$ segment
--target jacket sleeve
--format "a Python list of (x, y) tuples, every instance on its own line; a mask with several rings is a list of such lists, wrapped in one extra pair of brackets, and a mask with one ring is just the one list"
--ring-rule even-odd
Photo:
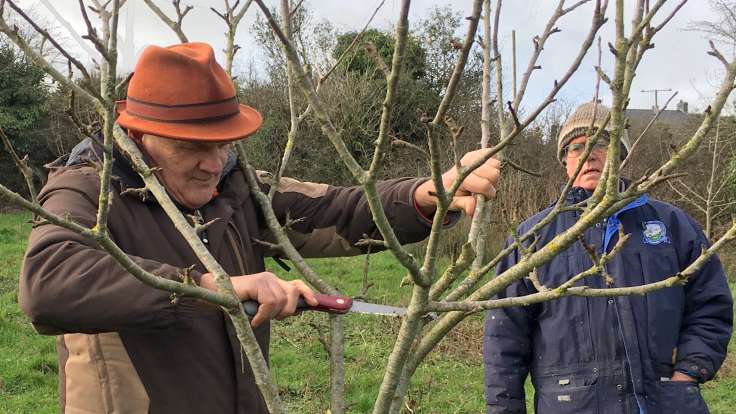
[[(492, 309), (486, 312), (484, 343), (484, 373), (488, 414), (526, 414), (524, 383), (529, 372), (532, 350), (532, 324), (538, 305)], [(529, 286), (525, 280), (520, 280), (510, 285), (506, 290), (498, 294), (496, 298), (524, 296), (535, 292), (534, 286)], [(517, 263), (519, 259), (517, 250), (515, 250), (501, 261), (497, 269), (497, 275), (502, 273)]]
[[(82, 333), (94, 333), (132, 329), (153, 329), (164, 328), (191, 317), (199, 306), (192, 298), (181, 298), (173, 304), (169, 292), (148, 287), (126, 271), (93, 241), (67, 229), (47, 223), (35, 226), (29, 237), (29, 243), (21, 270), (19, 285), (19, 305), (41, 334)], [(97, 201), (95, 197), (99, 190), (96, 172), (80, 169), (63, 172), (64, 180), (51, 178), (39, 196), (44, 209), (61, 217), (67, 217), (86, 227), (92, 227), (96, 221)], [(156, 261), (130, 256), (136, 263), (149, 272), (171, 279), (179, 279), (179, 269)], [(202, 275), (191, 274), (195, 280)]]
[[(718, 257), (714, 255), (705, 264), (688, 282), (684, 287), (686, 296), (682, 323), (680, 332), (675, 369), (692, 376), (702, 382), (710, 380), (718, 370), (726, 357), (728, 343), (732, 333), (733, 317), (733, 301), (724, 270)], [(703, 248), (708, 247), (709, 243), (700, 228), (692, 218), (686, 216), (681, 228), (680, 241), (674, 240), (679, 245), (681, 258), (686, 260), (686, 263), (680, 263), (681, 268), (686, 267), (698, 258)]]
[[(288, 218), (294, 221), (287, 230), (290, 239), (304, 257), (331, 257), (353, 255), (365, 253), (365, 248), (355, 246), (356, 242), (367, 237), (374, 239), (382, 238), (373, 220), (365, 194), (360, 186), (340, 187), (299, 181), (288, 178), (282, 178), (272, 204), (279, 221), (283, 223)], [(431, 228), (431, 218), (424, 217), (415, 206), (413, 196), (415, 188), (427, 179), (407, 178), (377, 182), (377, 189), (388, 220), (401, 244), (417, 242), (427, 237)], [(460, 212), (449, 212), (445, 224), (450, 226), (460, 218)], [(261, 173), (260, 180), (267, 183), (269, 178)]]

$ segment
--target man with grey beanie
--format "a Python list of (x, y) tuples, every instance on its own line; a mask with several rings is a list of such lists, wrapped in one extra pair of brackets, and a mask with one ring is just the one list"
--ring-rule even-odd
[[(723, 363), (732, 329), (732, 298), (720, 260), (714, 255), (686, 285), (672, 287), (642, 296), (620, 297), (570, 297), (529, 306), (488, 310), (486, 319), (484, 341), (485, 384), (488, 413), (526, 413), (524, 383), (529, 374), (535, 389), (534, 406), (536, 414), (576, 413), (581, 414), (701, 414), (709, 412), (698, 385), (711, 379)], [(698, 224), (683, 211), (671, 205), (644, 195), (584, 232), (583, 239), (600, 253), (609, 252), (616, 243), (619, 224), (631, 237), (605, 267), (617, 286), (634, 286), (661, 280), (685, 268), (697, 258), (708, 242)], [(601, 104), (587, 103), (577, 108), (559, 131), (557, 158), (571, 178), (580, 162), (583, 166), (565, 200), (569, 204), (576, 204), (589, 198), (602, 176), (608, 149), (608, 130), (604, 129), (587, 158), (581, 159), (590, 133), (602, 127), (609, 109)], [(545, 286), (558, 286), (573, 276), (591, 267), (591, 260), (582, 243), (577, 243), (537, 270), (540, 281)], [(570, 228), (579, 218), (579, 212), (567, 211), (559, 215), (539, 232), (535, 249), (543, 247), (558, 234)], [(509, 286), (498, 298), (522, 296), (537, 292), (531, 282), (524, 279)], [(551, 206), (520, 224), (518, 233), (523, 234), (549, 214)], [(516, 249), (499, 263), (497, 275), (520, 261), (520, 253)], [(585, 284), (594, 288), (605, 288), (603, 278), (587, 278)], [(621, 139), (623, 157), (631, 147), (627, 136)]]

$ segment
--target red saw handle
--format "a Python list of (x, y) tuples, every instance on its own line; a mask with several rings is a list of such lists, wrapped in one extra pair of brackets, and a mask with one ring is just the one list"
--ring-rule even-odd
[(315, 293), (315, 297), (319, 303), (315, 306), (309, 306), (306, 302), (303, 297), (300, 297), (297, 307), (298, 310), (312, 310), (338, 314), (343, 314), (348, 312), (352, 306), (353, 299), (351, 297), (343, 296), (335, 296), (318, 293)]

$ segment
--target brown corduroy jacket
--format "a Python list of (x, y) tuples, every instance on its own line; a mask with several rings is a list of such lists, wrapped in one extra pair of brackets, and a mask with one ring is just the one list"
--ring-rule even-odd
[[(173, 304), (169, 293), (143, 284), (123, 269), (93, 242), (59, 226), (41, 224), (32, 230), (20, 280), (20, 306), (41, 333), (58, 335), (61, 413), (241, 413), (267, 413), (250, 369), (241, 370), (241, 364), (247, 365), (230, 322), (217, 307), (184, 296)], [(280, 218), (305, 219), (292, 225), (291, 235), (297, 247), (307, 257), (351, 255), (362, 253), (353, 244), (365, 235), (378, 236), (362, 191), (356, 187), (337, 187), (284, 179), (272, 205)], [(194, 265), (193, 278), (197, 281), (205, 269), (155, 200), (142, 200), (134, 195), (121, 195), (122, 188), (140, 186), (140, 180), (120, 156), (116, 162), (109, 220), (110, 237), (143, 268), (163, 277), (178, 280), (181, 269)], [(266, 228), (240, 169), (233, 169), (220, 182), (219, 195), (199, 210), (205, 220), (220, 219), (207, 229), (208, 248), (231, 276), (264, 271), (264, 250), (253, 239), (268, 239)], [(39, 196), (45, 209), (89, 227), (95, 224), (99, 185), (98, 172), (87, 163), (55, 169)], [(379, 183), (381, 198), (390, 220), (402, 242), (415, 242), (427, 236), (429, 224), (414, 208), (411, 197), (419, 179), (398, 179)], [(266, 324), (255, 331), (264, 354), (268, 355), (269, 329)]]

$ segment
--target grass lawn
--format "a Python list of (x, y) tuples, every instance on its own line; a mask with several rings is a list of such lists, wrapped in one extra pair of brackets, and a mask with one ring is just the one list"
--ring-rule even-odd
[[(17, 306), (17, 277), (30, 226), (27, 214), (0, 214), (0, 413), (57, 413), (57, 369), (54, 339), (36, 334)], [(476, 315), (465, 321), (449, 335), (429, 357), (415, 375), (407, 400), (407, 413), (480, 413), (485, 411), (482, 375), (482, 315)], [(272, 369), (290, 413), (324, 413), (329, 403), (329, 377), (328, 356), (317, 337), (329, 327), (325, 314), (306, 313), (273, 324), (271, 359)], [(395, 318), (351, 314), (346, 317), (346, 377), (349, 411), (357, 413), (370, 412), (381, 379), (382, 371), (401, 321)], [(405, 305), (410, 295), (410, 288), (398, 286), (405, 273), (387, 253), (370, 256), (371, 284), (366, 300), (371, 302)], [(731, 414), (736, 402), (736, 346), (732, 346), (730, 357), (716, 380), (704, 386), (704, 394), (713, 414)], [(312, 262), (315, 268), (342, 291), (354, 295), (361, 291), (364, 257), (345, 259), (321, 259)], [(272, 271), (284, 274), (272, 261), (268, 263)]]
[(30, 215), (24, 214), (0, 214), (0, 413), (58, 413), (57, 390), (57, 375), (58, 369), (54, 338), (41, 336), (36, 333), (18, 307), (17, 300), (17, 292), (18, 276), (30, 226), (28, 222)]

